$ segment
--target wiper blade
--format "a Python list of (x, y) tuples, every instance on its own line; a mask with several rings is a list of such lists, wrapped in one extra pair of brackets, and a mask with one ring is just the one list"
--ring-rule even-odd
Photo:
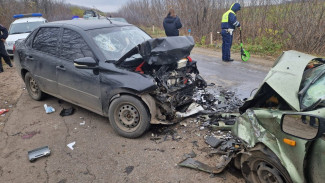
[(115, 60), (106, 60), (105, 63), (115, 63), (117, 61)]
[(13, 32), (15, 33), (9, 33), (12, 35), (13, 34), (17, 34), (28, 33), (30, 32)]

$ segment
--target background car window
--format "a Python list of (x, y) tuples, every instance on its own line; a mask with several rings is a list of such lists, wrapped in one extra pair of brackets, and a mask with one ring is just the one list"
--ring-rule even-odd
[(12, 24), (10, 27), (9, 33), (10, 35), (14, 34), (29, 33), (31, 32), (45, 22), (41, 21), (37, 21), (39, 22), (34, 22), (18, 23)]
[(40, 28), (35, 38), (34, 37), (33, 45), (32, 47), (37, 50), (46, 53), (53, 55), (56, 55), (57, 53), (57, 48), (59, 33), (60, 28), (50, 27), (52, 28)]
[(62, 41), (61, 52), (61, 57), (68, 60), (72, 61), (79, 58), (87, 57), (91, 57), (95, 59), (95, 58), (90, 48), (85, 41), (80, 35), (80, 34), (75, 31), (68, 29), (64, 29)]

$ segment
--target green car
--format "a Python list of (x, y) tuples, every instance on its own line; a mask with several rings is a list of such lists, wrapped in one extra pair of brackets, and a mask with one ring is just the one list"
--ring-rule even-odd
[(282, 54), (277, 61), (264, 80), (262, 84), (253, 97), (246, 101), (244, 105), (240, 108), (241, 114), (236, 123), (232, 129), (232, 133), (243, 141), (246, 148), (238, 153), (234, 161), (235, 166), (241, 170), (244, 177), (248, 182), (260, 183), (269, 182), (295, 182), (299, 183), (306, 182), (325, 182), (325, 70), (325, 59), (317, 58), (313, 56), (295, 51), (287, 51)]

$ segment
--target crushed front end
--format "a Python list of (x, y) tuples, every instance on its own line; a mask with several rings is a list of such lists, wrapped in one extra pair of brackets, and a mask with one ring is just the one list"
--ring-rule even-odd
[(163, 123), (172, 123), (176, 121), (177, 117), (176, 112), (185, 112), (194, 101), (193, 97), (197, 90), (205, 88), (207, 85), (204, 79), (200, 76), (197, 68), (196, 61), (194, 61), (189, 57), (190, 53), (194, 46), (194, 41), (192, 37), (181, 36), (179, 37), (171, 37), (152, 39), (144, 42), (131, 50), (116, 63), (119, 66), (135, 72), (149, 76), (153, 78), (157, 86), (156, 90), (150, 92), (149, 95), (154, 98), (156, 107), (155, 117)]

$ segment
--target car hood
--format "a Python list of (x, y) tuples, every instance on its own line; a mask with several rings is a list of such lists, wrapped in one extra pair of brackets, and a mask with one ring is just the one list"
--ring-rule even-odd
[(13, 34), (9, 35), (7, 39), (6, 40), (7, 42), (12, 41), (14, 42), (19, 39), (24, 39), (31, 33), (23, 33), (21, 34)]
[(132, 49), (117, 61), (116, 63), (119, 64), (123, 62), (128, 58), (134, 55), (139, 53), (142, 57), (144, 61), (151, 65), (164, 65), (173, 64), (180, 60), (189, 56), (191, 51), (195, 45), (193, 37), (189, 36), (176, 36), (172, 37), (153, 38), (143, 42)]
[(254, 99), (260, 96), (260, 92), (262, 91), (262, 88), (266, 83), (285, 100), (289, 104), (291, 108), (297, 111), (300, 111), (300, 108), (298, 94), (303, 74), (307, 64), (316, 57), (311, 55), (306, 54), (296, 51), (290, 50), (283, 53), (278, 59), (273, 67), (269, 72), (258, 90), (255, 95), (245, 102), (243, 106), (241, 107), (240, 111), (243, 112), (250, 108), (255, 101)]

